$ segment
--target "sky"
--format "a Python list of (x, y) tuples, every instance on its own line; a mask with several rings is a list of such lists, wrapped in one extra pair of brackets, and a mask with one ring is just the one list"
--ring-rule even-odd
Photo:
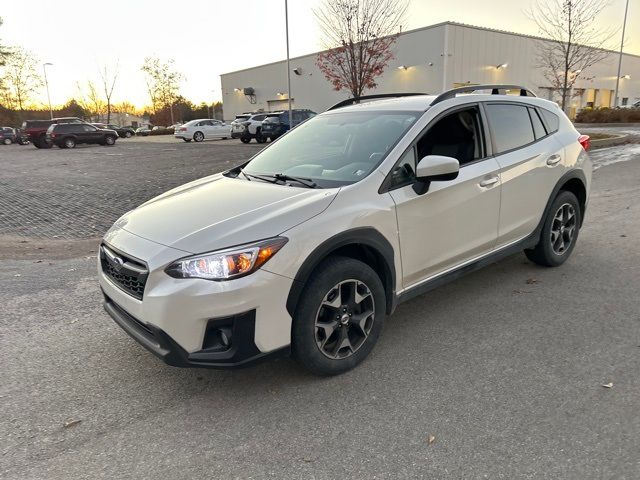
[[(21, 8), (3, 9), (0, 14), (5, 22), (0, 29), (0, 43), (8, 45), (22, 46), (36, 55), (40, 63), (49, 62), (54, 65), (47, 67), (52, 104), (62, 104), (78, 93), (77, 82), (99, 81), (98, 68), (119, 66), (119, 76), (113, 96), (114, 103), (126, 100), (140, 107), (149, 103), (143, 76), (140, 69), (145, 57), (152, 56), (175, 60), (175, 68), (185, 76), (180, 92), (195, 103), (221, 100), (219, 74), (284, 59), (286, 55), (284, 0), (182, 0), (112, 0), (100, 5), (84, 0), (65, 0), (52, 9), (50, 0), (30, 0), (28, 15)], [(431, 0), (410, 0), (405, 31), (449, 20), (474, 25), (536, 35), (538, 30), (525, 13), (535, 0), (459, 0), (447, 2)], [(289, 32), (291, 57), (305, 55), (322, 49), (322, 41), (313, 10), (321, 5), (322, 0), (289, 0)], [(640, 0), (630, 0), (625, 49), (627, 53), (640, 54)], [(612, 0), (597, 22), (603, 27), (621, 27), (624, 14), (625, 0)], [(38, 98), (43, 103), (47, 100), (44, 88)]]

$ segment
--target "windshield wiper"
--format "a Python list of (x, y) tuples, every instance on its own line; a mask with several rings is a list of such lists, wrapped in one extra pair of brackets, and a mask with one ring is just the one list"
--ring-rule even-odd
[(275, 184), (279, 182), (296, 182), (308, 188), (317, 188), (318, 186), (312, 179), (306, 178), (287, 175), (282, 173), (278, 173), (271, 175), (258, 175), (246, 173), (242, 168), (238, 171), (249, 180), (253, 178)]
[(279, 179), (275, 178), (275, 176), (266, 176), (250, 174), (243, 171), (243, 169), (239, 169), (240, 173), (249, 181), (253, 178), (267, 182), (272, 183), (278, 183)]
[(294, 181), (303, 185), (309, 188), (317, 188), (318, 185), (311, 179), (287, 175), (282, 173), (278, 173), (273, 175), (276, 180), (287, 181)]

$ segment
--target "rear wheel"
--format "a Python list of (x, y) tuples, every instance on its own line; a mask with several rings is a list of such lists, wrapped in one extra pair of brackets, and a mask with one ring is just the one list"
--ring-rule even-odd
[(127, 138), (131, 138), (133, 134), (132, 133), (131, 131), (126, 131), (124, 135), (126, 139)]
[(545, 219), (538, 244), (532, 249), (525, 250), (525, 254), (529, 260), (540, 265), (553, 267), (561, 265), (569, 258), (576, 244), (582, 219), (580, 205), (575, 195), (568, 191), (561, 191), (552, 204)]
[(63, 142), (64, 148), (75, 148), (76, 144), (76, 142), (74, 138), (70, 137), (66, 138), (65, 138)]
[(297, 360), (312, 372), (321, 375), (336, 375), (353, 368), (361, 362), (372, 350), (381, 332), (386, 313), (386, 305), (384, 288), (380, 279), (373, 269), (363, 262), (348, 257), (333, 257), (324, 261), (313, 274), (303, 291), (295, 313), (292, 331), (292, 351)]
[(250, 143), (251, 139), (251, 137), (247, 136), (243, 136), (240, 138), (241, 142), (246, 144)]
[(198, 131), (199, 132), (195, 132), (193, 137), (194, 141), (198, 142), (202, 142), (204, 139), (204, 135), (203, 133)]

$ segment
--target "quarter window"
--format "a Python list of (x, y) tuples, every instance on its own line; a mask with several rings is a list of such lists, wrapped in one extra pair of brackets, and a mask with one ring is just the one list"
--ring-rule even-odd
[(547, 125), (547, 130), (548, 128), (549, 133), (553, 133), (559, 130), (559, 117), (555, 114), (543, 108), (540, 110)]
[(492, 134), (497, 154), (519, 148), (535, 141), (535, 139), (531, 121), (526, 107), (520, 105), (498, 104), (488, 104), (486, 107), (487, 113), (492, 129)]
[(535, 109), (529, 107), (529, 112), (535, 135), (536, 139), (544, 138), (547, 134), (539, 115)]

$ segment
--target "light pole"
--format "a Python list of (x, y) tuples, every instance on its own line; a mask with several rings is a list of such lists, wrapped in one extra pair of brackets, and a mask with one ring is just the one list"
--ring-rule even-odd
[(291, 84), (290, 69), (289, 46), (289, 42), (288, 19), (288, 2), (289, 1), (285, 0), (285, 20), (286, 38), (287, 70), (287, 87), (288, 105), (289, 127), (291, 130), (292, 126), (292, 115), (291, 92)]
[(48, 102), (50, 113), (50, 118), (53, 119), (53, 114), (50, 96), (46, 68), (48, 66), (52, 66), (53, 64), (48, 62), (43, 64), (44, 77), (45, 81), (46, 88), (47, 94)]
[(618, 70), (617, 71), (616, 83), (614, 99), (614, 107), (618, 107), (619, 84), (620, 80), (623, 52), (624, 40), (626, 25), (629, 2), (629, 0), (627, 0), (626, 3), (622, 32), (622, 35), (619, 54)]

